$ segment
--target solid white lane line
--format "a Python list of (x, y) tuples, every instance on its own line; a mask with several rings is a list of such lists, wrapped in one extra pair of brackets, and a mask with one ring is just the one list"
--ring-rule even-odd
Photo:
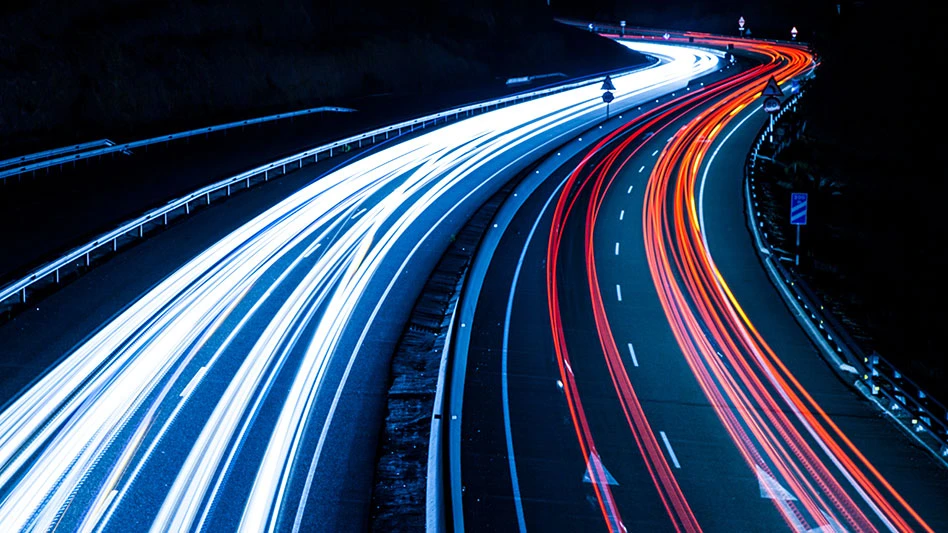
[(619, 242), (616, 242), (615, 245), (615, 255), (618, 256), (619, 254), (619, 246), (620, 246)]
[[(826, 444), (815, 432), (799, 410), (794, 408), (785, 390), (780, 387), (776, 388), (783, 399), (791, 408), (797, 418), (803, 423), (806, 430), (816, 441), (841, 473), (880, 519), (891, 531), (895, 528), (874, 502), (857, 483), (849, 472), (842, 465), (837, 457), (831, 453)], [(699, 227), (708, 261), (714, 266), (716, 266), (707, 241), (707, 234), (705, 229), (703, 205), (704, 189), (708, 173), (718, 152), (727, 142), (731, 136), (739, 129), (754, 115), (761, 110), (763, 106), (757, 106), (728, 133), (713, 152), (703, 172), (698, 196)], [(721, 292), (721, 280), (719, 274), (716, 270), (715, 279)], [(771, 383), (776, 383), (776, 379), (771, 372), (766, 372)], [(783, 292), (788, 290), (781, 284), (776, 282), (774, 286)], [(824, 352), (831, 354), (835, 353), (827, 346), (823, 346)], [(813, 327), (807, 319), (799, 322), (812, 328)], [(754, 355), (756, 359), (762, 360), (761, 354), (755, 350)], [(797, 301), (789, 296), (784, 296), (786, 300), (794, 303)], [(761, 253), (770, 253), (767, 249), (760, 246)], [(730, 309), (731, 316), (736, 316), (735, 310)], [(746, 198), (749, 206), (750, 198)], [(817, 334), (816, 339), (822, 339)], [(767, 269), (773, 269), (769, 265)], [(746, 331), (742, 334), (747, 335)]]
[(653, 157), (657, 155), (659, 152), (660, 151), (656, 149), (652, 154)]
[(630, 355), (634, 366), (637, 367), (639, 366), (633, 347), (632, 343), (627, 343)]
[(681, 468), (676, 456), (664, 431), (660, 431), (660, 435), (662, 438), (666, 447), (670, 457), (676, 469), (680, 469)]
[(642, 166), (641, 166), (638, 172), (641, 173), (644, 171), (645, 167), (644, 165)]
[(621, 303), (622, 299), (621, 288), (619, 284), (617, 284), (616, 287), (617, 295), (618, 299)]
[(624, 210), (622, 210), (620, 211), (619, 220), (622, 221), (624, 217)]
[[(519, 533), (526, 533), (526, 525), (524, 517), (513, 445), (509, 401), (508, 372), (508, 347), (510, 332), (510, 323), (514, 298), (518, 281), (525, 259), (526, 254), (538, 226), (549, 206), (565, 183), (568, 178), (564, 178), (548, 198), (532, 226), (524, 244), (511, 283), (506, 309), (503, 338), (502, 353), (502, 397), (507, 453)], [(558, 379), (558, 384), (562, 386)]]

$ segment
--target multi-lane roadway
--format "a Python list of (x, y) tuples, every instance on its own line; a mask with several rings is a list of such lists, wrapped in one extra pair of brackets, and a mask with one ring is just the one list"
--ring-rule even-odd
[(457, 416), (452, 481), (456, 486), (454, 523), (471, 530), (654, 531), (930, 531), (948, 528), (948, 472), (827, 365), (765, 274), (745, 222), (742, 163), (764, 118), (759, 96), (770, 75), (782, 83), (815, 67), (810, 55), (798, 46), (740, 42), (735, 46), (760, 64), (664, 104), (630, 121), (566, 163), (549, 161), (537, 167), (549, 177), (522, 193), (501, 223), (502, 234), (479, 262), (459, 305), (462, 330), (454, 346), (462, 362), (463, 387), (453, 390), (452, 418)]
[[(107, 302), (117, 310), (90, 330), (70, 326), (70, 317), (61, 315), (25, 339), (16, 320), (0, 333), (14, 339), (1, 345), (4, 366), (14, 368), (33, 359), (57, 361), (3, 407), (0, 417), (0, 527), (4, 531), (51, 529), (86, 531), (287, 530), (348, 530), (366, 525), (389, 358), (411, 303), (451, 235), (487, 197), (541, 155), (593, 128), (604, 118), (599, 82), (480, 115), (373, 151), (318, 178), (167, 272), (130, 302)], [(655, 58), (647, 67), (614, 78), (616, 113), (682, 89), (690, 80), (721, 69), (720, 53), (656, 45), (639, 46)], [(82, 280), (100, 295), (111, 293), (110, 280), (94, 271)], [(71, 286), (41, 306), (69, 300)], [(61, 353), (44, 353), (65, 345), (74, 346)], [(165, 246), (175, 246), (175, 239), (165, 236)]]

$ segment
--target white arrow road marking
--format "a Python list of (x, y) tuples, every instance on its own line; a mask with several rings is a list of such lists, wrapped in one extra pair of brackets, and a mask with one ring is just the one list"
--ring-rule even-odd
[(599, 468), (603, 471), (607, 484), (613, 486), (618, 486), (619, 484), (609, 471), (605, 467), (602, 463), (598, 455), (599, 454), (592, 454), (588, 462), (586, 471), (584, 476), (583, 481), (587, 483), (592, 483), (590, 472), (592, 472), (594, 468), (598, 470)]
[(754, 465), (759, 483), (761, 498), (770, 499), (779, 507), (783, 516), (791, 522), (793, 532), (802, 533), (809, 531), (795, 512), (790, 508), (789, 501), (795, 501), (798, 499), (778, 483), (777, 480), (758, 465)]
[(771, 475), (759, 466), (755, 466), (759, 484), (761, 498), (776, 499), (787, 501), (797, 501), (797, 498), (786, 489)]

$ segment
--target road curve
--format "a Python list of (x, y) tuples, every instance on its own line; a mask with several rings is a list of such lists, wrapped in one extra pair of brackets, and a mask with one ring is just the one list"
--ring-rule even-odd
[[(491, 262), (470, 328), (469, 378), (464, 393), (462, 474), (466, 523), (488, 528), (642, 530), (931, 531), (946, 527), (945, 511), (936, 502), (948, 494), (948, 476), (890, 424), (872, 415), (872, 406), (833, 375), (770, 287), (756, 280), (753, 291), (741, 288), (751, 267), (764, 279), (749, 236), (735, 220), (743, 217), (739, 175), (732, 161), (743, 161), (747, 144), (724, 144), (736, 132), (755, 131), (763, 120), (758, 98), (770, 75), (782, 83), (813, 68), (812, 57), (798, 46), (739, 41), (734, 46), (762, 59), (761, 64), (671, 102), (631, 122), (552, 175), (514, 218)], [(732, 186), (710, 186), (713, 214), (732, 208), (727, 224), (705, 219), (705, 185), (714, 179)], [(713, 259), (715, 248), (728, 259), (736, 289), (732, 290)], [(777, 343), (770, 345), (740, 304), (745, 300)], [(697, 40), (713, 46), (727, 43), (710, 37)], [(707, 229), (716, 227), (709, 249)], [(884, 436), (867, 439), (869, 428)]]
[[(599, 87), (595, 84), (483, 114), (378, 150), (322, 177), (247, 223), (175, 271), (102, 327), (5, 407), (0, 416), (0, 524), (3, 530), (63, 528), (76, 531), (228, 529), (259, 531), (342, 528), (365, 520), (368, 498), (358, 488), (370, 485), (372, 467), (363, 460), (373, 453), (385, 364), (400, 322), (388, 313), (404, 309), (415, 291), (454, 227), (502, 184), (534, 158), (603, 119)], [(615, 79), (617, 111), (682, 87), (691, 78), (719, 67), (715, 54), (663, 47), (659, 63)]]

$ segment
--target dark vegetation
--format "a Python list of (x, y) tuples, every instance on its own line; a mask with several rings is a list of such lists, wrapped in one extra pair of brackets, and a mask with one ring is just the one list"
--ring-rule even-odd
[(944, 206), (948, 195), (943, 158), (944, 107), (938, 104), (938, 86), (927, 67), (940, 39), (935, 32), (936, 17), (923, 5), (896, 5), (867, 2), (830, 21), (825, 42), (818, 44), (826, 59), (808, 103), (812, 142), (797, 158), (810, 161), (814, 171), (842, 185), (840, 200), (814, 208), (819, 209), (824, 223), (817, 229), (827, 241), (824, 247), (832, 252), (830, 261), (839, 268), (839, 276), (823, 276), (821, 286), (841, 299), (853, 300), (858, 310), (854, 317), (870, 339), (870, 345), (945, 402), (948, 398), (948, 367), (942, 334), (948, 316), (946, 270), (948, 266)]
[(437, 0), (398, 2), (277, 0), (265, 2), (245, 0), (102, 0), (98, 2), (35, 1), (4, 4), (0, 11), (0, 157), (105, 137), (126, 140), (261, 115), (323, 105), (359, 105), (367, 96), (388, 95), (435, 100), (446, 91), (479, 89), (496, 91), (507, 77), (559, 72), (572, 76), (612, 69), (636, 60), (623, 47), (553, 22), (543, 3), (532, 0), (506, 2)]
[[(923, 8), (866, 2), (859, 5), (844, 4), (844, 13), (826, 20), (825, 29), (815, 43), (824, 60), (804, 104), (807, 134), (777, 158), (786, 166), (775, 173), (776, 210), (788, 209), (790, 189), (810, 192), (810, 223), (803, 231), (804, 275), (866, 348), (877, 351), (944, 403), (948, 398), (948, 364), (942, 334), (948, 316), (946, 271), (948, 260), (944, 207), (948, 193), (942, 156), (944, 109), (938, 102), (938, 86), (925, 67), (937, 38), (933, 30), (934, 18)], [(786, 242), (792, 244), (793, 235), (788, 233)]]

